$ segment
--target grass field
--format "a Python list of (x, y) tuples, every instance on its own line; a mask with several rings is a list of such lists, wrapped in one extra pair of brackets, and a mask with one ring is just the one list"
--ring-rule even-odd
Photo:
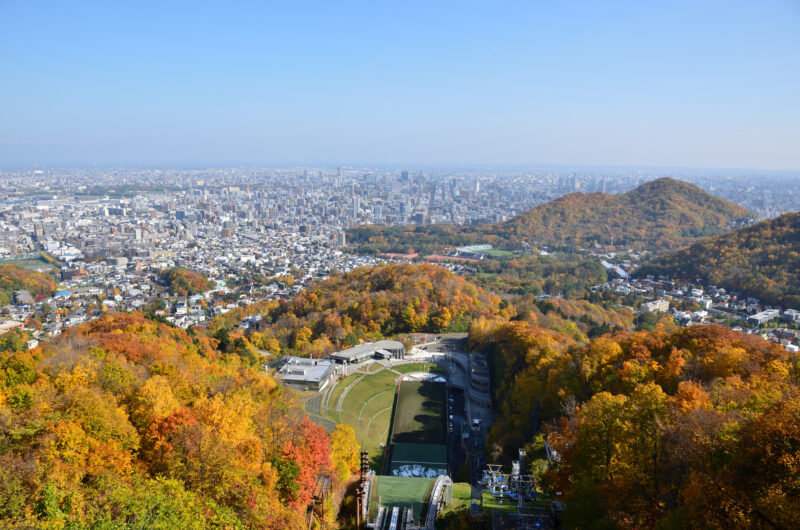
[[(379, 469), (382, 463), (383, 451), (380, 444), (386, 444), (396, 388), (395, 382), (397, 375), (387, 370), (371, 374), (357, 373), (349, 375), (341, 380), (330, 390), (326, 388), (322, 393), (299, 391), (298, 395), (305, 403), (305, 408), (312, 420), (329, 430), (338, 423), (345, 423), (353, 427), (358, 442), (364, 450), (368, 451), (373, 469)], [(336, 410), (340, 398), (347, 387), (360, 378), (361, 380), (345, 395), (340, 412)], [(327, 411), (324, 406), (326, 393), (330, 391)]]
[(409, 507), (413, 509), (415, 521), (419, 521), (433, 483), (433, 479), (408, 478), (404, 477), (378, 476), (373, 482), (373, 487), (370, 494), (370, 514), (376, 515), (379, 497), (382, 505)]
[(507, 257), (515, 255), (512, 251), (497, 249), (491, 249), (493, 250), (479, 251), (482, 253), (492, 257)]
[(58, 267), (39, 259), (5, 259), (0, 261), (0, 265), (7, 264), (15, 265), (23, 268), (35, 270), (41, 270), (48, 269), (52, 272), (58, 270)]
[(447, 515), (450, 512), (457, 511), (463, 509), (468, 509), (471, 503), (471, 492), (472, 488), (469, 483), (454, 483), (452, 493), (452, 503), (444, 507), (440, 512), (439, 517)]
[(471, 494), (472, 486), (468, 483), (453, 483), (452, 501), (454, 506), (469, 506), (471, 502)]
[(402, 443), (435, 444), (446, 445), (446, 385), (442, 383), (403, 381), (399, 387), (398, 398), (392, 430), (392, 443)]
[[(505, 499), (501, 502), (495, 499), (493, 495), (489, 492), (484, 490), (482, 495), (483, 505), (483, 511), (488, 514), (490, 514), (494, 511), (501, 513), (516, 513), (518, 510), (518, 506), (516, 501), (509, 499)], [(536, 501), (524, 503), (523, 507), (527, 509), (540, 508), (545, 508), (549, 507), (550, 499), (537, 499)]]
[(395, 366), (394, 370), (401, 373), (422, 372), (443, 373), (444, 371), (441, 367), (436, 364), (432, 363), (421, 362), (419, 363), (415, 363), (403, 364)]
[(335, 412), (335, 411), (339, 398), (346, 387), (355, 380), (362, 374), (352, 374), (347, 376), (337, 383), (332, 390), (330, 397), (328, 401), (328, 405), (331, 410)]
[[(335, 424), (344, 423), (351, 425), (354, 429), (358, 443), (369, 452), (373, 469), (380, 469), (383, 462), (383, 450), (380, 445), (386, 443), (392, 416), (392, 409), (395, 399), (397, 374), (387, 369), (374, 373), (355, 373), (344, 378), (331, 389), (318, 393), (311, 391), (300, 391), (297, 396), (304, 401), (306, 411), (314, 421), (330, 430)], [(393, 443), (416, 443), (446, 445), (445, 398), (445, 384), (437, 383), (403, 382), (398, 399), (406, 403), (400, 408), (402, 417), (396, 417)], [(395, 367), (402, 373), (421, 371), (437, 372), (442, 370), (433, 363), (414, 363)], [(340, 412), (335, 409), (346, 388), (357, 380), (359, 381), (345, 395)], [(324, 405), (326, 396), (329, 391), (328, 410)], [(436, 456), (441, 449), (431, 449)]]

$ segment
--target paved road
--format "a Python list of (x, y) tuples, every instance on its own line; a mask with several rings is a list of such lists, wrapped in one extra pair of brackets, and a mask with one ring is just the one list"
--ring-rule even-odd
[(466, 455), (460, 441), (462, 429), (462, 425), (467, 423), (465, 409), (464, 391), (451, 387), (449, 398), (453, 398), (451, 403), (448, 399), (448, 413), (453, 415), (452, 429), (449, 434), (450, 468), (450, 476), (454, 478), (458, 469), (465, 461)]
[(323, 395), (319, 394), (310, 398), (306, 400), (305, 404), (305, 408), (308, 413), (319, 415), (321, 414), (321, 408)]

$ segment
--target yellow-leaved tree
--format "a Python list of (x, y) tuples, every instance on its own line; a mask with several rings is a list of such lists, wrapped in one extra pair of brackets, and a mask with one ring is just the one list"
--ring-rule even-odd
[(339, 479), (343, 481), (347, 480), (353, 472), (357, 471), (359, 464), (359, 453), (360, 447), (356, 440), (355, 434), (353, 429), (350, 425), (344, 424), (338, 424), (331, 435), (331, 461)]

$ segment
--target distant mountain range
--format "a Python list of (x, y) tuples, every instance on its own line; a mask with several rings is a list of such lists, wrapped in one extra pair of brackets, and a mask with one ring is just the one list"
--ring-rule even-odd
[(487, 242), (501, 248), (544, 247), (573, 250), (596, 245), (638, 250), (645, 249), (660, 252), (682, 248), (702, 237), (723, 233), (756, 217), (745, 208), (707, 193), (697, 186), (669, 178), (661, 178), (644, 184), (624, 194), (573, 193), (533, 208), (505, 222), (478, 226), (433, 225), (413, 227), (407, 226), (364, 226), (351, 229), (348, 235), (352, 244), (362, 252), (405, 252), (409, 250), (427, 252), (445, 247)]
[(685, 249), (662, 256), (644, 265), (637, 273), (642, 276), (649, 274), (687, 281), (699, 280), (703, 283), (716, 285), (751, 296), (760, 298), (762, 302), (796, 308), (800, 306), (800, 212), (791, 213), (722, 235), (706, 238)]

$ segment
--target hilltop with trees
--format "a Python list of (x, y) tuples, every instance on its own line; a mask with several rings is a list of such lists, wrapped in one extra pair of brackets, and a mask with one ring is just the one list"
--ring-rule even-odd
[(299, 353), (305, 355), (322, 356), (364, 341), (378, 340), (398, 334), (417, 332), (444, 332), (467, 331), (472, 320), (480, 316), (497, 314), (500, 310), (500, 298), (481, 289), (441, 267), (429, 264), (397, 264), (378, 267), (362, 267), (346, 274), (339, 274), (299, 292), (289, 301), (267, 301), (252, 310), (240, 309), (233, 318), (224, 315), (211, 322), (209, 329), (232, 328), (240, 314), (258, 312), (263, 316), (257, 331), (246, 339), (264, 350)]
[(208, 280), (208, 278), (201, 272), (181, 267), (175, 267), (165, 270), (161, 273), (161, 277), (166, 281), (171, 291), (182, 296), (190, 296), (210, 290), (214, 287), (214, 283)]

